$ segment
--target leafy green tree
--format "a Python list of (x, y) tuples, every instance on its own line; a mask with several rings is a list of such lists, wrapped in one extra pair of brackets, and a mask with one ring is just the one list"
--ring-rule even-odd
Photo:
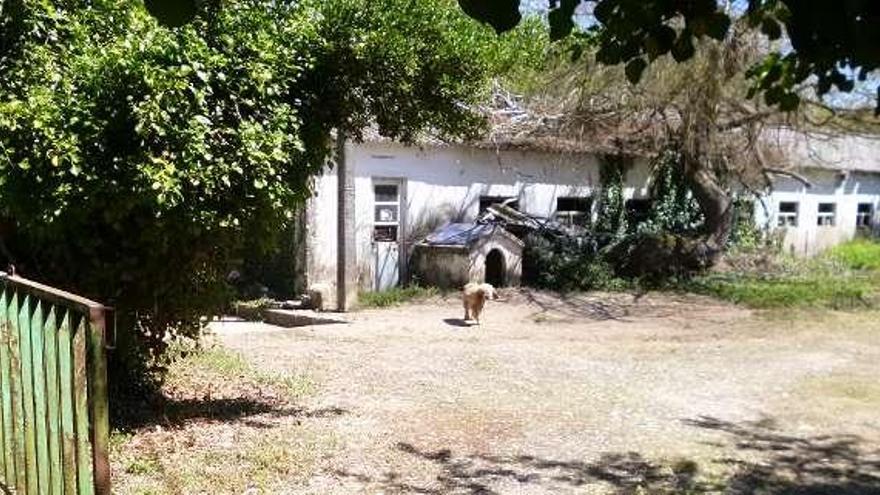
[(201, 315), (211, 314), (229, 299), (227, 275), (249, 249), (251, 256), (277, 245), (279, 233), (310, 193), (310, 179), (327, 165), (331, 130), (338, 128), (353, 134), (375, 122), (383, 133), (406, 140), (426, 130), (453, 137), (473, 134), (483, 124), (474, 106), (505, 59), (519, 50), (503, 49), (492, 31), (468, 20), (451, 1), (276, 2), (269, 0), (241, 0), (201, 4), (196, 19), (178, 28), (162, 27), (140, 4), (126, 0), (8, 0), (0, 15), (0, 212), (9, 226), (2, 239), (7, 254), (23, 274), (115, 305), (119, 309), (121, 349), (114, 355), (131, 365), (144, 362), (142, 351), (161, 354), (168, 331), (196, 335)]
[[(762, 92), (766, 103), (789, 111), (799, 105), (798, 86), (815, 79), (817, 93), (825, 94), (834, 89), (845, 92), (852, 91), (856, 81), (865, 81), (871, 72), (880, 68), (880, 4), (875, 0), (853, 0), (841, 3), (818, 0), (749, 0), (735, 3), (743, 5), (748, 22), (772, 40), (780, 39), (784, 34), (789, 43), (786, 49), (776, 49), (750, 71), (753, 84), (752, 94)], [(722, 40), (728, 35), (732, 14), (725, 9), (731, 2), (715, 0), (700, 0), (681, 2), (658, 0), (548, 0), (550, 32), (552, 39), (560, 39), (573, 33), (575, 12), (581, 4), (590, 6), (597, 23), (594, 29), (600, 45), (595, 60), (608, 65), (626, 64), (626, 75), (631, 82), (637, 82), (645, 68), (658, 57), (669, 54), (679, 63), (694, 56), (696, 42), (705, 38)], [(520, 0), (458, 0), (464, 11), (476, 19), (489, 23), (501, 34), (520, 23)], [(880, 115), (880, 87), (878, 87), (876, 112)]]

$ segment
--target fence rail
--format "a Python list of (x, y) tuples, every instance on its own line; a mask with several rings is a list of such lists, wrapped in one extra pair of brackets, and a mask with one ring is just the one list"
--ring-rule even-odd
[(0, 487), (15, 494), (47, 494), (110, 495), (110, 472), (108, 458), (109, 427), (105, 343), (107, 308), (85, 298), (19, 277), (0, 272), (0, 442), (3, 452), (0, 462)]

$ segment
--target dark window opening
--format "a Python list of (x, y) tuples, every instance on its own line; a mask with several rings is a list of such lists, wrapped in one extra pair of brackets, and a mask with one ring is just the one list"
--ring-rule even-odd
[(377, 202), (398, 202), (398, 186), (393, 184), (378, 184), (374, 186), (374, 200)]
[(592, 198), (588, 197), (559, 197), (556, 201), (556, 208), (555, 219), (559, 222), (567, 226), (585, 226), (590, 225), (592, 204)]
[(651, 199), (630, 199), (625, 202), (626, 218), (630, 227), (636, 226), (646, 221), (650, 218), (651, 210)]
[(798, 211), (799, 207), (797, 202), (780, 202), (778, 207), (777, 224), (780, 227), (797, 227), (798, 223)]
[(505, 203), (508, 206), (519, 211), (519, 201), (515, 197), (505, 196), (481, 196), (479, 200), (479, 213), (482, 214), (487, 210), (489, 206)]
[(380, 242), (396, 242), (398, 239), (398, 225), (376, 225), (374, 228), (373, 240)]
[(836, 222), (836, 204), (832, 203), (820, 203), (818, 207), (817, 226), (834, 226)]
[(857, 208), (856, 226), (865, 229), (870, 229), (873, 225), (874, 208), (872, 203), (859, 203)]

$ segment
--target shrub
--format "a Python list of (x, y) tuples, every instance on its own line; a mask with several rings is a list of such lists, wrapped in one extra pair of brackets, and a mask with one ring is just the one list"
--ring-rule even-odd
[(831, 258), (839, 261), (849, 268), (855, 270), (859, 270), (880, 271), (880, 243), (871, 240), (863, 239), (859, 239), (837, 246), (829, 251), (827, 254)]
[(617, 277), (612, 266), (599, 253), (599, 242), (590, 234), (553, 237), (534, 233), (526, 237), (523, 258), (523, 276), (525, 282), (536, 287), (565, 292), (575, 290), (619, 290), (630, 284)]
[[(278, 2), (257, 0), (200, 3), (200, 15), (188, 25), (172, 29), (159, 26), (140, 2), (46, 2), (14, 2), (16, 8), (4, 9), (0, 37), (0, 221), (2, 251), (25, 275), (116, 306), (119, 317), (118, 348), (112, 355), (111, 383), (129, 389), (144, 378), (172, 335), (198, 335), (201, 317), (227, 306), (232, 294), (227, 275), (247, 258), (259, 258), (283, 242), (291, 219), (309, 195), (312, 177), (325, 169), (331, 146), (331, 129), (343, 129), (351, 134), (374, 122), (383, 136), (407, 140), (429, 128), (449, 137), (472, 135), (485, 121), (474, 109), (496, 71), (520, 52), (519, 46), (499, 44), (491, 29), (469, 21), (452, 2), (388, 0)], [(249, 267), (253, 278), (267, 275), (260, 267)], [(283, 253), (278, 266), (290, 267), (289, 253)], [(282, 291), (292, 291), (286, 280), (275, 280)]]

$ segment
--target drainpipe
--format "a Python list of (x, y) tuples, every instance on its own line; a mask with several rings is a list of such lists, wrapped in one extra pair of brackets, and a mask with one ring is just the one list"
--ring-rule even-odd
[(345, 133), (337, 128), (336, 145), (336, 162), (338, 186), (337, 255), (337, 310), (344, 312), (353, 309), (357, 293), (356, 289), (355, 230), (355, 197), (354, 174), (352, 165), (347, 162), (345, 152)]

